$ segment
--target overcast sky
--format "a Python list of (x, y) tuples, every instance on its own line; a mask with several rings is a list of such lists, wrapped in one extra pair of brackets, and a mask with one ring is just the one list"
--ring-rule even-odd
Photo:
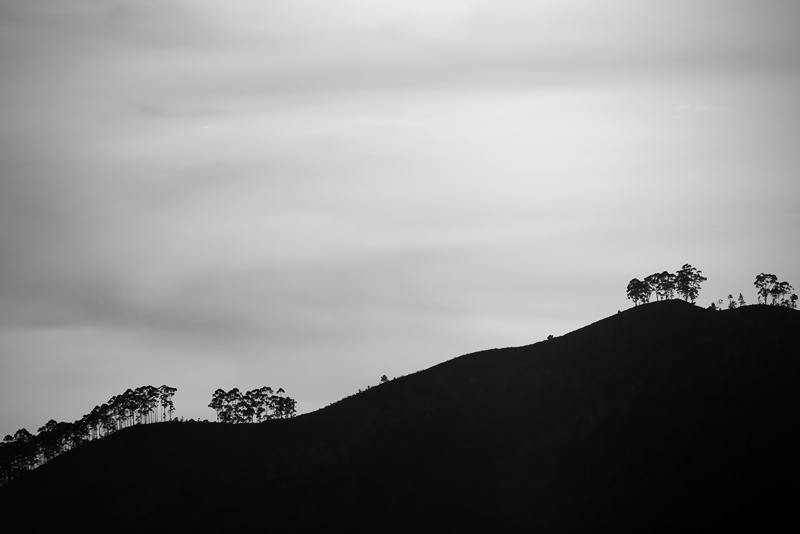
[(299, 412), (313, 411), (380, 380), (414, 372), (471, 351), (535, 343), (550, 334), (561, 335), (631, 306), (624, 296), (628, 280), (691, 263), (708, 277), (700, 293), (701, 306), (733, 293), (755, 303), (754, 277), (766, 271), (800, 289), (797, 230), (800, 226), (800, 3), (795, 0), (489, 0), (69, 0), (0, 0), (0, 437), (24, 427), (33, 432), (50, 419), (73, 421), (126, 388), (166, 384), (179, 389), (174, 399), (179, 417), (214, 419), (208, 404), (215, 388), (283, 387), (298, 402)]

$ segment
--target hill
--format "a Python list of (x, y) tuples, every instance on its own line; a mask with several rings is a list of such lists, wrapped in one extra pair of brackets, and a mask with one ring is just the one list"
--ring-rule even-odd
[(0, 489), (0, 512), (6, 523), (44, 531), (75, 523), (115, 531), (165, 530), (172, 532), (245, 529), (252, 532), (302, 532), (334, 528), (351, 531), (416, 532), (539, 531), (547, 532), (716, 530), (750, 523), (761, 527), (793, 516), (800, 502), (800, 467), (796, 452), (797, 384), (800, 377), (800, 313), (784, 308), (757, 305), (718, 313), (678, 301), (661, 301), (630, 309), (558, 338), (523, 347), (490, 350), (466, 355), (381, 385), (316, 412), (291, 419), (248, 425), (165, 423), (132, 427), (68, 452)]

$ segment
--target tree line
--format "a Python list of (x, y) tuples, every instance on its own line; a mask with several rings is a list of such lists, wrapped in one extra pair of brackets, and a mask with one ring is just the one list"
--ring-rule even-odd
[(688, 264), (684, 264), (682, 268), (673, 274), (667, 271), (652, 274), (641, 280), (635, 278), (630, 281), (627, 287), (626, 298), (632, 300), (635, 305), (648, 303), (655, 292), (656, 300), (673, 299), (676, 293), (686, 300), (694, 303), (699, 294), (700, 286), (707, 278), (702, 276), (702, 272)]
[[(707, 280), (700, 271), (686, 263), (680, 270), (673, 274), (667, 271), (652, 274), (641, 280), (637, 278), (632, 279), (627, 286), (626, 298), (632, 300), (635, 305), (648, 303), (654, 293), (657, 300), (673, 299), (676, 293), (687, 301), (695, 302), (698, 297), (701, 283)], [(762, 273), (757, 275), (754, 282), (757, 292), (759, 304), (788, 307), (793, 309), (797, 308), (798, 295), (791, 292), (795, 289), (786, 281), (781, 281), (773, 274)], [(747, 305), (741, 293), (735, 300), (732, 293), (728, 295), (728, 309), (733, 309)], [(709, 308), (719, 310), (723, 309), (723, 299), (711, 303)]]
[(0, 445), (0, 484), (4, 484), (13, 479), (51, 460), (57, 456), (86, 442), (106, 436), (128, 426), (171, 420), (175, 409), (172, 398), (178, 389), (165, 385), (160, 387), (146, 386), (126, 390), (123, 394), (112, 396), (108, 402), (93, 408), (91, 412), (75, 422), (58, 422), (52, 419), (39, 429), (35, 435), (23, 427), (13, 435), (6, 435)]
[(777, 277), (773, 274), (760, 273), (755, 279), (754, 284), (757, 290), (758, 298), (759, 303), (768, 304), (768, 298), (771, 297), (770, 305), (775, 305), (788, 307), (796, 309), (797, 305), (798, 295), (792, 293), (794, 288), (785, 281), (779, 282)]
[[(786, 281), (778, 281), (778, 277), (773, 274), (761, 273), (755, 277), (754, 286), (756, 287), (758, 298), (758, 304), (776, 306), (787, 307), (793, 309), (797, 309), (798, 295), (791, 292), (795, 289)], [(729, 302), (727, 308), (732, 309), (745, 306), (746, 302), (740, 292), (738, 299), (734, 299), (732, 294), (727, 295)], [(723, 299), (719, 299), (716, 303), (712, 302), (709, 308), (716, 310), (723, 310)]]
[[(172, 418), (175, 408), (172, 399), (178, 389), (164, 385), (160, 387), (146, 386), (126, 390), (123, 394), (114, 396), (107, 402), (94, 408), (80, 419), (72, 423), (50, 420), (34, 434), (23, 428), (12, 435), (6, 435), (0, 445), (0, 486), (21, 475), (86, 442), (104, 437), (124, 428), (134, 425), (178, 420)], [(267, 386), (243, 393), (236, 388), (226, 392), (221, 389), (216, 390), (209, 406), (217, 411), (217, 421), (227, 423), (248, 423), (261, 422), (271, 419), (284, 419), (296, 416), (296, 401), (286, 395), (282, 387), (276, 392)]]
[(284, 396), (285, 392), (281, 387), (274, 393), (271, 387), (265, 386), (242, 393), (238, 388), (234, 388), (227, 392), (222, 389), (217, 389), (214, 393), (209, 407), (215, 410), (218, 423), (257, 423), (272, 419), (281, 419), (293, 417), (296, 412), (296, 401), (288, 396)]

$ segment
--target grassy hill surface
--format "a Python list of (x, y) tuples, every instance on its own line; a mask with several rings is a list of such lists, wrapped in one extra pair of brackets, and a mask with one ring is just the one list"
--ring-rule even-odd
[(6, 524), (51, 531), (72, 524), (102, 531), (190, 531), (307, 532), (325, 530), (395, 532), (518, 532), (543, 532), (716, 530), (750, 523), (762, 527), (795, 517), (800, 505), (800, 463), (797, 452), (798, 385), (800, 374), (800, 312), (761, 305), (716, 313), (679, 301), (662, 301), (630, 309), (563, 336), (524, 347), (490, 350), (462, 356), (420, 372), (385, 383), (319, 411), (296, 418), (249, 425), (166, 423), (133, 427), (70, 451), (0, 489), (0, 511)]

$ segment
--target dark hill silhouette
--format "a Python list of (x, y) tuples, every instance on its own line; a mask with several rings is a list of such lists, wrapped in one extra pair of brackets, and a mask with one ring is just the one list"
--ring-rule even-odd
[(465, 355), (420, 372), (385, 383), (319, 411), (295, 418), (248, 425), (165, 423), (132, 427), (68, 452), (0, 489), (3, 523), (45, 531), (73, 524), (110, 531), (187, 531), (308, 532), (324, 530), (398, 532), (542, 531), (546, 532), (715, 530), (750, 524), (764, 528), (793, 516), (800, 502), (797, 438), (800, 314), (785, 307), (754, 306), (716, 313), (679, 301), (662, 301), (632, 308), (561, 337), (519, 348), (496, 349)]

